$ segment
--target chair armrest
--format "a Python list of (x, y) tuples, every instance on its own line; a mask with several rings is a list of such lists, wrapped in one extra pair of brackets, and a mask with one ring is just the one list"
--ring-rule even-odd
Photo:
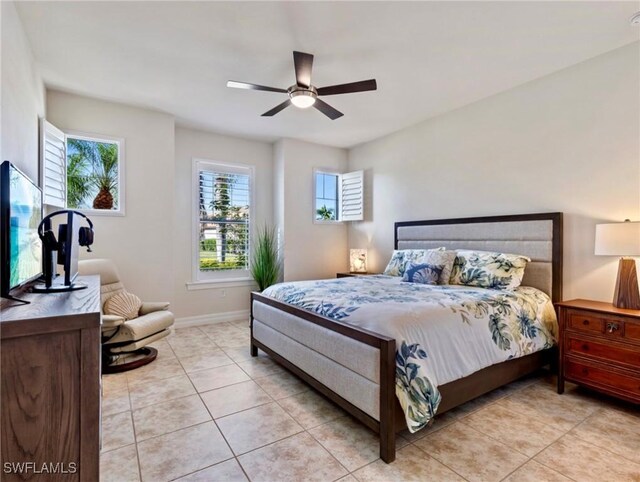
[(102, 315), (102, 328), (105, 329), (114, 328), (124, 323), (125, 319), (122, 317), (115, 315)]
[(139, 315), (142, 316), (154, 312), (158, 311), (167, 310), (169, 306), (170, 302), (143, 302), (139, 310)]

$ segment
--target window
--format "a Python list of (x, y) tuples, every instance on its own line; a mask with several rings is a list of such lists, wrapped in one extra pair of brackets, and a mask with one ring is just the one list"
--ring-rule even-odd
[(313, 218), (315, 223), (330, 223), (334, 222), (363, 220), (363, 171), (359, 171), (341, 174), (318, 169), (314, 170), (314, 209)]
[(120, 141), (101, 138), (73, 135), (66, 135), (66, 152), (67, 207), (72, 209), (110, 211), (118, 212), (122, 211), (120, 178), (121, 164), (121, 150)]
[(338, 188), (339, 174), (329, 173), (318, 171), (315, 177), (315, 217), (316, 221), (338, 221)]
[(195, 218), (194, 235), (195, 249), (194, 264), (195, 280), (225, 279), (248, 276), (250, 250), (252, 181), (254, 168), (247, 166), (221, 164), (203, 160), (194, 160), (194, 204)]
[(42, 135), (41, 150), (41, 181), (46, 205), (105, 214), (124, 214), (124, 188), (123, 181), (124, 159), (123, 140), (100, 136), (64, 133), (48, 122), (43, 120), (41, 128)]

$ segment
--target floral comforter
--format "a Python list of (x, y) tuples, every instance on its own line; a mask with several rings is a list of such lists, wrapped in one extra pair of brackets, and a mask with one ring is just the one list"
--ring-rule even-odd
[(539, 290), (529, 287), (519, 287), (512, 291), (496, 290), (453, 285), (428, 285), (402, 282), (398, 277), (377, 275), (327, 280), (282, 283), (266, 289), (263, 294), (307, 310), (388, 336), (396, 338), (396, 394), (404, 411), (408, 427), (412, 433), (427, 425), (435, 414), (441, 399), (437, 386), (464, 377), (491, 365), (549, 348), (555, 344), (557, 332), (557, 322), (551, 299)]

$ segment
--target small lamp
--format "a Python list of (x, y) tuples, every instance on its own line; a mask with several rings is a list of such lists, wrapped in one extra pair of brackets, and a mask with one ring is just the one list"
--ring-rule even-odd
[(595, 255), (610, 255), (622, 256), (619, 262), (618, 273), (614, 294), (613, 305), (618, 308), (635, 309), (640, 309), (640, 297), (635, 260), (628, 258), (630, 256), (640, 256), (640, 222), (631, 222), (627, 219), (624, 223), (596, 224), (595, 243)]
[(350, 249), (350, 273), (367, 273), (367, 267), (366, 263), (367, 259), (367, 249)]

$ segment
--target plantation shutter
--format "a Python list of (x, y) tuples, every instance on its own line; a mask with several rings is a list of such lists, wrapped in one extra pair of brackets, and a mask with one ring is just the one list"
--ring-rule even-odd
[(64, 133), (43, 118), (41, 122), (40, 161), (40, 178), (44, 204), (57, 207), (66, 208), (66, 138)]
[(340, 217), (340, 221), (360, 221), (364, 219), (364, 171), (358, 171), (342, 174), (340, 181), (340, 208), (341, 212)]

